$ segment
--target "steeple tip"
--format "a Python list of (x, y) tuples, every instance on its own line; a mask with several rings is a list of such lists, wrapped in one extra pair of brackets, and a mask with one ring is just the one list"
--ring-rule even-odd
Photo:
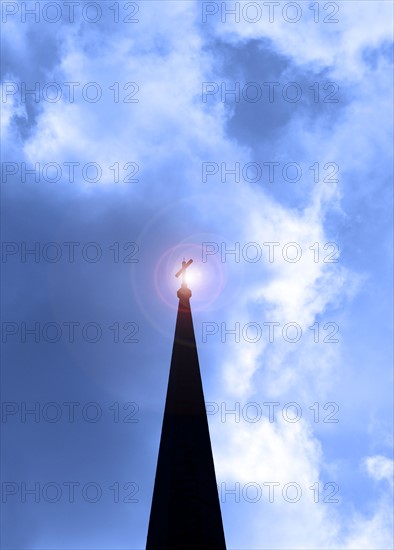
[(177, 292), (177, 295), (180, 301), (183, 302), (189, 301), (190, 297), (191, 299), (192, 294), (191, 290), (186, 286), (186, 282), (184, 286), (183, 283), (181, 287)]

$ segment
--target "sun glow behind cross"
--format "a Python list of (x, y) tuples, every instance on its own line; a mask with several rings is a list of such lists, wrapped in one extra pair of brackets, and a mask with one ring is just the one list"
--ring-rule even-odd
[(199, 265), (198, 264), (194, 265), (193, 263), (193, 267), (192, 269), (188, 269), (185, 274), (184, 279), (187, 285), (197, 290), (203, 283), (203, 271)]
[[(226, 279), (224, 267), (222, 263), (217, 259), (213, 258), (206, 262), (202, 261), (201, 245), (190, 243), (178, 245), (164, 252), (157, 263), (155, 271), (155, 287), (162, 301), (174, 309), (178, 307), (176, 296), (177, 291), (181, 286), (183, 280), (192, 291), (193, 309), (198, 310), (209, 308), (217, 299), (224, 288)], [(182, 261), (188, 260), (193, 258), (193, 262), (188, 265), (188, 261), (183, 264), (185, 267), (184, 274), (181, 273), (182, 267)], [(178, 277), (174, 276), (179, 273)]]

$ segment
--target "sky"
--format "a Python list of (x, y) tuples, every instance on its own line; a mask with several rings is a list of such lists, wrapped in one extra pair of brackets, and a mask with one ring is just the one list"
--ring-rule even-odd
[(2, 515), (1, 544), (3, 549), (144, 549), (146, 538), (175, 325), (178, 281), (174, 276), (183, 258), (195, 260), (189, 269), (191, 302), (227, 546), (228, 550), (299, 549), (387, 550), (393, 547), (392, 208), (392, 3), (388, 1), (288, 2), (221, 2), (144, 0), (139, 2), (2, 1), (2, 346)]

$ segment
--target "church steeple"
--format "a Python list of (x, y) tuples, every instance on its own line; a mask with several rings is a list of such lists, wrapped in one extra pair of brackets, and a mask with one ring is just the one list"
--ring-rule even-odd
[(218, 494), (202, 384), (189, 299), (192, 294), (185, 281), (186, 268), (193, 262), (182, 262), (182, 268), (175, 276), (182, 276), (182, 284), (177, 293), (179, 301), (167, 394), (148, 532), (146, 550), (226, 550), (225, 541)]

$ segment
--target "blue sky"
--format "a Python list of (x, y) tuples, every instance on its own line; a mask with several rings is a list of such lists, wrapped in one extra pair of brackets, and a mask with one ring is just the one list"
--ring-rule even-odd
[[(2, 547), (10, 549), (141, 549), (145, 546), (177, 307), (175, 274), (184, 255), (195, 259), (190, 271), (194, 322), (209, 421), (228, 550), (297, 549), (387, 549), (392, 547), (393, 434), (392, 427), (392, 3), (384, 1), (319, 3), (299, 2), (268, 6), (260, 2), (153, 1), (77, 3), (72, 16), (65, 2), (40, 2), (35, 15), (26, 14), (36, 3), (3, 2), (2, 138), (2, 264), (4, 287), (2, 298)], [(338, 502), (325, 502), (334, 487)], [(323, 342), (336, 326), (335, 342)], [(36, 86), (37, 96), (24, 92)]]

